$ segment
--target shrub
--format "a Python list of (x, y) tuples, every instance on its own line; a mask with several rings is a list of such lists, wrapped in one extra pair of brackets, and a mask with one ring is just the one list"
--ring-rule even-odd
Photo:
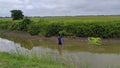
[(11, 30), (16, 30), (27, 31), (27, 24), (28, 26), (31, 22), (30, 19), (26, 18), (22, 20), (17, 20), (12, 22), (9, 28)]
[(96, 23), (89, 25), (90, 32), (89, 30), (89, 32), (90, 36), (97, 37), (103, 37), (104, 36), (105, 28), (104, 29), (103, 25), (99, 24), (94, 24)]
[(76, 32), (76, 36), (79, 37), (85, 37), (89, 36), (89, 30), (87, 26), (83, 24), (83, 25), (78, 26)]
[(17, 20), (15, 21), (13, 21), (9, 27), (10, 30), (21, 30), (21, 26), (22, 20), (18, 20), (20, 21)]
[(27, 29), (27, 32), (31, 34), (32, 35), (38, 35), (40, 31), (40, 29), (39, 25), (34, 24), (30, 24)]
[(20, 24), (20, 30), (27, 31), (27, 24), (28, 26), (31, 22), (31, 20), (27, 18), (24, 18)]
[(63, 27), (62, 23), (55, 23), (57, 22), (48, 24), (47, 28), (45, 29), (46, 33), (45, 31), (45, 36), (54, 36), (59, 34), (59, 30), (60, 32), (63, 28)]
[(116, 25), (111, 26), (109, 29), (108, 37), (119, 38), (120, 38), (120, 25), (114, 24)]
[(65, 24), (64, 27), (64, 31), (66, 31), (66, 35), (69, 36), (74, 36), (76, 30), (76, 26), (73, 24)]
[(69, 36), (69, 33), (64, 30), (60, 30), (62, 31), (59, 31), (59, 34), (63, 36)]

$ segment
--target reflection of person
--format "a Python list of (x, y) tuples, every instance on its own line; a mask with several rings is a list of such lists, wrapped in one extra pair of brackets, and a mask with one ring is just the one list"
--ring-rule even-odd
[(58, 37), (58, 45), (62, 45), (62, 36), (60, 34)]
[(59, 46), (58, 49), (59, 54), (61, 57), (62, 53), (63, 47)]

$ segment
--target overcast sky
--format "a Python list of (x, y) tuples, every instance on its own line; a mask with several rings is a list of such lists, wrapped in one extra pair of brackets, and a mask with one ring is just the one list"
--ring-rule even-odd
[(17, 9), (18, 9), (22, 10), (24, 15), (27, 16), (64, 16), (68, 15), (66, 16), (83, 15), (115, 15), (119, 14), (120, 16), (120, 0), (0, 0), (0, 16), (10, 16), (10, 10)]

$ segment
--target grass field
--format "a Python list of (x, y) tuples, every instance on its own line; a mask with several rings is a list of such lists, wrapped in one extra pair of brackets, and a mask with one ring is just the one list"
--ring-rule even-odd
[[(120, 21), (120, 16), (62, 16), (64, 17), (60, 16), (62, 17), (59, 16), (57, 17), (45, 17), (35, 18), (37, 17), (33, 18), (29, 18), (33, 21), (40, 21), (38, 20), (43, 19), (47, 21), (52, 22), (56, 21), (56, 22), (60, 21), (69, 22), (73, 22), (77, 21), (81, 22), (82, 21), (86, 22), (91, 21)], [(8, 21), (12, 21), (12, 18), (0, 18), (0, 20), (3, 20), (6, 21), (4, 20)]]
[[(43, 19), (50, 22), (89, 22), (98, 21), (96, 22), (101, 21), (120, 21), (120, 16), (79, 16), (77, 17), (44, 17), (41, 19)], [(39, 21), (41, 18), (31, 18), (32, 21)]]

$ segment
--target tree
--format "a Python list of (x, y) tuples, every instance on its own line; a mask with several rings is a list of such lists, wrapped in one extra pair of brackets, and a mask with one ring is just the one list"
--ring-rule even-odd
[(24, 19), (23, 18), (24, 16), (22, 11), (20, 10), (11, 10), (10, 13), (11, 11), (11, 16), (13, 19), (14, 20)]

